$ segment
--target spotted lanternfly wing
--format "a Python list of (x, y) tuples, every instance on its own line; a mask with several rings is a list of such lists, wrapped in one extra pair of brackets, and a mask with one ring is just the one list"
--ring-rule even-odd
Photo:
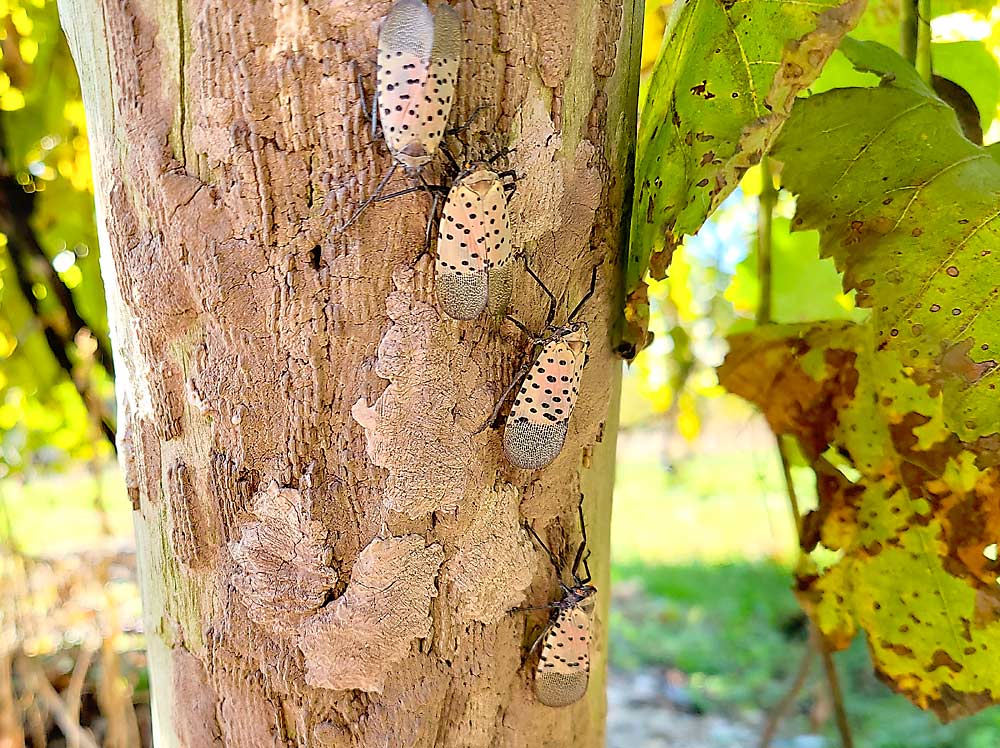
[(450, 191), (442, 212), (437, 247), (437, 295), (442, 308), (452, 318), (463, 320), (476, 319), (487, 307), (492, 314), (502, 315), (510, 301), (513, 283), (512, 256), (506, 202), (502, 181), (495, 172), (482, 167), (473, 171), (456, 182)]
[(507, 419), (503, 440), (505, 452), (510, 462), (518, 467), (526, 469), (540, 469), (554, 460), (561, 451), (567, 434), (569, 421), (578, 396), (580, 381), (586, 360), (589, 343), (586, 333), (581, 327), (552, 337), (543, 346), (522, 384)]
[(445, 131), (452, 104), (462, 49), (462, 27), (458, 12), (444, 4), (433, 15), (422, 0), (398, 0), (392, 7), (383, 24), (379, 35), (377, 89), (377, 105), (386, 142), (393, 157), (407, 168), (418, 168), (430, 161), (437, 151)]
[(580, 605), (560, 610), (543, 636), (542, 647), (535, 675), (534, 690), (539, 701), (547, 706), (558, 707), (570, 705), (582, 698), (588, 687), (590, 667), (591, 618), (589, 613)]

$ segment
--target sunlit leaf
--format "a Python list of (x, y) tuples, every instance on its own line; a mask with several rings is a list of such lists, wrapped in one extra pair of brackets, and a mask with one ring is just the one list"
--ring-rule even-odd
[[(896, 352), (877, 349), (871, 327), (847, 322), (808, 326), (769, 326), (731, 339), (731, 352), (720, 372), (720, 380), (730, 390), (761, 406), (775, 433), (795, 435), (817, 474), (819, 508), (804, 519), (803, 541), (806, 552), (820, 547), (841, 553), (832, 568), (806, 564), (800, 571), (799, 588), (806, 607), (830, 643), (842, 648), (862, 629), (867, 635), (873, 661), (882, 679), (921, 707), (933, 709), (944, 720), (966, 715), (995, 703), (1000, 686), (1000, 591), (997, 586), (997, 567), (983, 554), (1000, 532), (997, 467), (977, 468), (972, 446), (958, 442), (943, 426), (943, 397), (910, 380)], [(833, 465), (825, 456), (832, 452), (850, 461), (851, 475)]]
[[(893, 74), (881, 88), (838, 90), (814, 96), (797, 108), (774, 149), (774, 156), (786, 163), (782, 179), (799, 197), (795, 228), (820, 230), (822, 254), (833, 257), (845, 276), (845, 288), (857, 290), (858, 305), (871, 308), (878, 348), (893, 351), (914, 371), (914, 378), (944, 392), (947, 425), (965, 440), (993, 434), (1000, 429), (1000, 401), (995, 394), (997, 366), (992, 350), (1000, 324), (1000, 267), (992, 253), (1000, 237), (1000, 167), (987, 150), (970, 143), (960, 131), (954, 112), (921, 84), (897, 72), (904, 62), (887, 49), (871, 43), (850, 43), (843, 50), (860, 64)], [(822, 148), (823, 159), (803, 157)]]
[[(715, 0), (677, 0), (671, 8), (659, 60), (653, 72), (641, 118), (635, 204), (626, 278), (630, 304), (644, 296), (641, 287), (648, 268), (654, 278), (662, 277), (682, 236), (696, 232), (706, 218), (736, 186), (745, 170), (757, 162), (790, 111), (798, 92), (810, 84), (845, 33), (853, 26), (864, 7), (864, 0), (818, 0), (814, 2), (778, 3), (756, 0), (738, 3), (720, 3)], [(633, 352), (645, 343), (645, 328), (638, 326), (625, 331)], [(640, 326), (645, 320), (635, 314)]]

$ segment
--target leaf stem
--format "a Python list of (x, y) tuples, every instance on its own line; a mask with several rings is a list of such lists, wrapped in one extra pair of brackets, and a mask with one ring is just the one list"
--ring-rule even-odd
[(910, 64), (916, 67), (917, 53), (917, 42), (919, 34), (918, 4), (919, 0), (903, 0), (901, 4), (900, 53)]
[(922, 79), (930, 85), (932, 81), (931, 38), (931, 11), (930, 0), (903, 0), (901, 7), (901, 55), (914, 66)]
[(814, 657), (818, 648), (811, 646), (807, 646), (804, 652), (797, 672), (791, 684), (783, 697), (767, 716), (766, 722), (760, 738), (759, 748), (770, 748), (781, 722), (794, 705), (797, 697), (808, 679)]
[[(833, 703), (835, 721), (840, 735), (842, 748), (854, 748), (854, 743), (845, 706), (836, 665), (832, 653), (821, 632), (813, 621), (810, 621), (810, 646), (814, 647), (820, 654)], [(800, 506), (792, 478), (791, 465), (787, 445), (782, 435), (775, 434), (778, 450), (780, 457), (785, 485), (796, 528), (796, 533), (801, 550), (802, 518)]]
[(930, 0), (915, 0), (917, 5), (917, 17), (918, 27), (916, 57), (916, 68), (919, 75), (928, 85), (932, 87), (932, 74), (931, 29), (931, 13)]
[(773, 213), (777, 200), (778, 192), (774, 184), (769, 158), (765, 155), (760, 162), (762, 185), (759, 198), (757, 236), (758, 276), (760, 284), (760, 294), (756, 318), (758, 325), (771, 323), (772, 315), (773, 283), (772, 252), (772, 234)]
[[(768, 157), (761, 159), (762, 185), (759, 202), (757, 234), (758, 272), (760, 283), (760, 296), (756, 318), (759, 325), (766, 325), (772, 321), (773, 273), (773, 215), (778, 195)], [(831, 652), (816, 625), (810, 621), (810, 642), (808, 647), (818, 652), (823, 663), (835, 712), (835, 719), (841, 739), (842, 748), (850, 748), (854, 746), (835, 663)], [(789, 691), (772, 713), (762, 733), (760, 745), (764, 748), (769, 746), (777, 730), (778, 724), (788, 709), (807, 678), (811, 656), (807, 650), (799, 671)], [(785, 486), (800, 548), (802, 531), (802, 515), (791, 472), (791, 464), (786, 443), (781, 435), (775, 434), (777, 448), (781, 462)]]

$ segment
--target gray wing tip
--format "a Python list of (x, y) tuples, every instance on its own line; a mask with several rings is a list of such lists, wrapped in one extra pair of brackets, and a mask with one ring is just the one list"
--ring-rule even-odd
[(580, 700), (586, 693), (589, 682), (589, 674), (586, 670), (575, 674), (554, 673), (550, 672), (545, 674), (536, 673), (535, 682), (535, 694), (539, 701), (544, 705), (552, 707), (561, 707), (568, 706)]
[(412, 51), (427, 55), (433, 42), (435, 25), (434, 17), (423, 0), (397, 0), (384, 19), (380, 33), (380, 49)]
[(435, 51), (439, 57), (458, 58), (461, 54), (464, 40), (463, 36), (462, 19), (458, 11), (450, 5), (443, 4), (438, 7), (434, 17), (435, 35)]
[(523, 469), (536, 470), (546, 467), (560, 454), (568, 431), (568, 421), (560, 421), (547, 425), (537, 424), (526, 420), (520, 421), (508, 418), (503, 437), (504, 451), (509, 461), (515, 466)]
[(454, 273), (437, 273), (436, 293), (441, 309), (452, 319), (467, 321), (477, 319), (487, 307), (488, 300), (485, 275), (477, 274), (460, 276)]
[(390, 9), (388, 16), (392, 16), (399, 11), (406, 10), (416, 10), (423, 9), (427, 14), (431, 13), (424, 0), (397, 0)]

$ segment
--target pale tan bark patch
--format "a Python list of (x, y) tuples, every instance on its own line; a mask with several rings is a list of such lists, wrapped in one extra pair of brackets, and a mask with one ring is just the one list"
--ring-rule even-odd
[(460, 397), (468, 388), (467, 379), (471, 366), (470, 351), (441, 319), (434, 306), (415, 300), (404, 288), (412, 282), (412, 271), (398, 272), (394, 278), (398, 290), (390, 294), (386, 301), (386, 310), (392, 322), (379, 344), (375, 372), (390, 383), (371, 406), (361, 397), (352, 409), (353, 418), (365, 429), (367, 455), (374, 464), (389, 471), (384, 493), (384, 506), (415, 519), (435, 511), (454, 511), (462, 501), (471, 472), (469, 464), (473, 462), (472, 421), (461, 418)]
[(518, 493), (516, 487), (505, 483), (484, 492), (471, 509), (475, 517), (462, 535), (463, 544), (444, 566), (444, 577), (454, 588), (461, 618), (488, 624), (494, 624), (523, 601), (525, 590), (530, 586), (536, 566), (536, 558), (531, 548), (531, 541), (522, 527), (518, 507)]
[(344, 595), (305, 623), (299, 646), (305, 655), (307, 684), (333, 690), (354, 689), (370, 692), (381, 692), (392, 666), (405, 658), (413, 640), (428, 636), (431, 630), (430, 601), (438, 594), (435, 581), (445, 554), (439, 544), (426, 545), (421, 535), (385, 538), (377, 538), (361, 551), (353, 568), (350, 582)]
[(231, 544), (230, 548), (236, 567), (232, 580), (252, 620), (277, 632), (289, 633), (310, 613), (322, 606), (339, 577), (332, 567), (332, 548), (329, 544), (329, 534), (322, 524), (312, 519), (311, 509), (298, 490), (282, 487), (272, 481), (267, 488), (254, 496), (252, 514), (256, 519), (243, 527), (239, 541)]

